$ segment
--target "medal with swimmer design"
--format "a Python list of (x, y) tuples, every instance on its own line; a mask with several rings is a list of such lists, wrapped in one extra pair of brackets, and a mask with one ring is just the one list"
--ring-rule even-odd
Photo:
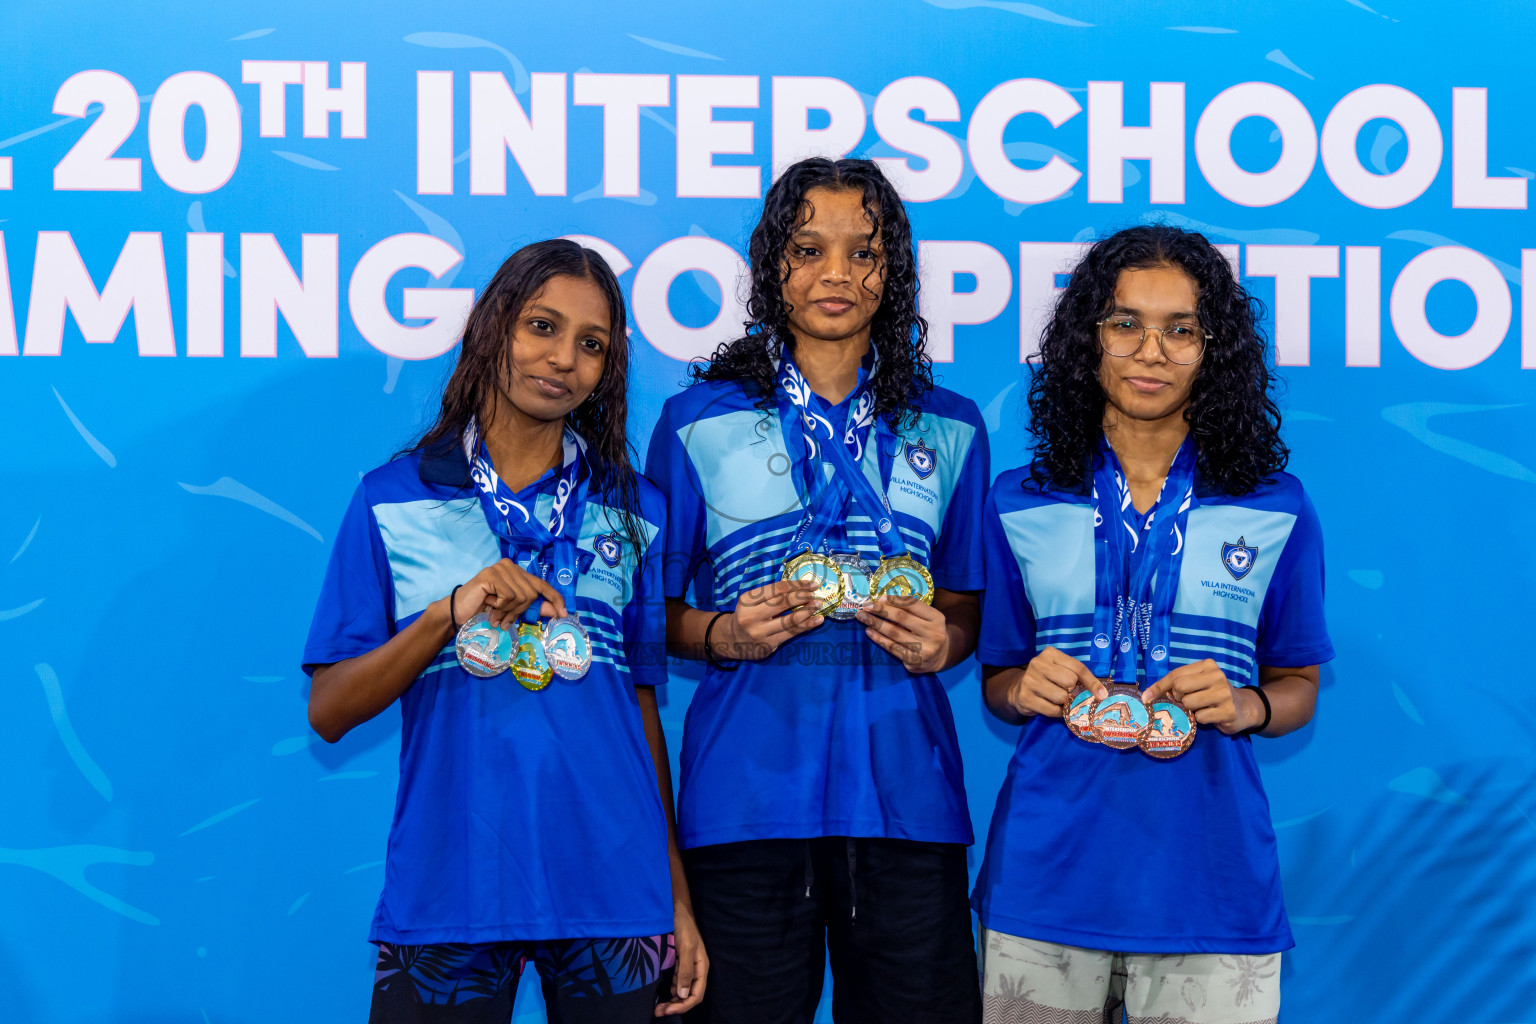
[(491, 625), (488, 614), (481, 612), (464, 622), (455, 638), (455, 651), (458, 662), (468, 673), (480, 678), (489, 678), (505, 672), (511, 664), (514, 644), (512, 634), (501, 626)]
[(510, 669), (519, 683), (531, 692), (541, 690), (548, 686), (553, 677), (553, 670), (544, 646), (543, 630), (538, 624), (523, 622), (518, 626)]
[[(1096, 703), (1093, 692), (1081, 684), (1077, 684), (1069, 694), (1063, 713), (1063, 719), (1070, 730), (1079, 738), (1091, 743), (1099, 743), (1093, 733), (1092, 716)], [(1112, 685), (1112, 679), (1104, 679), (1105, 686)]]
[(1189, 749), (1195, 738), (1198, 727), (1193, 717), (1182, 704), (1170, 695), (1166, 695), (1148, 705), (1149, 723), (1137, 742), (1141, 749), (1150, 756), (1161, 759), (1171, 759), (1179, 756)]
[(841, 621), (852, 620), (871, 598), (871, 585), (873, 573), (868, 563), (856, 552), (835, 553), (831, 557), (843, 574), (845, 585), (844, 593), (838, 606), (829, 613), (828, 617)]
[(1127, 749), (1137, 746), (1149, 723), (1149, 713), (1136, 687), (1122, 684), (1111, 684), (1105, 697), (1097, 701), (1090, 714), (1092, 734), (1099, 743), (1117, 749)]
[(909, 597), (931, 605), (934, 599), (935, 584), (929, 570), (908, 553), (882, 558), (875, 572), (871, 587), (872, 594), (877, 597)]
[(841, 568), (832, 556), (816, 552), (806, 552), (785, 562), (781, 579), (788, 580), (808, 580), (814, 583), (815, 614), (827, 616), (842, 603), (847, 587), (847, 581)]
[(573, 612), (568, 616), (551, 619), (542, 628), (542, 643), (548, 662), (554, 673), (565, 679), (574, 680), (584, 677), (592, 663), (592, 644), (588, 632), (580, 622), (577, 614)]

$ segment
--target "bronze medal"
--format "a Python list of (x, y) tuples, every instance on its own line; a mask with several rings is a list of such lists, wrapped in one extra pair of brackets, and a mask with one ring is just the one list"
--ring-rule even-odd
[(1149, 723), (1148, 709), (1141, 699), (1139, 691), (1135, 686), (1116, 684), (1110, 686), (1108, 694), (1094, 706), (1090, 716), (1093, 735), (1102, 744), (1118, 749), (1127, 749), (1137, 746)]
[(1193, 717), (1181, 703), (1170, 694), (1153, 702), (1148, 708), (1149, 724), (1137, 743), (1141, 749), (1150, 756), (1161, 759), (1171, 759), (1179, 756), (1189, 749), (1195, 738), (1198, 727)]
[[(1097, 701), (1092, 692), (1081, 684), (1077, 684), (1071, 691), (1063, 711), (1063, 719), (1068, 728), (1079, 738), (1091, 743), (1099, 743), (1098, 739), (1094, 736), (1092, 725), (1092, 717)], [(1112, 681), (1105, 679), (1107, 686)]]

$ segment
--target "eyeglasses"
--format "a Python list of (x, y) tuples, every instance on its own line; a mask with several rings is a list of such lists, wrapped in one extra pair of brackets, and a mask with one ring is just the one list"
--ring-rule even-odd
[(1128, 314), (1114, 314), (1097, 322), (1100, 344), (1106, 355), (1122, 358), (1133, 356), (1144, 345), (1147, 330), (1157, 331), (1161, 353), (1171, 363), (1186, 365), (1198, 362), (1206, 343), (1212, 336), (1194, 323), (1175, 323), (1161, 328), (1144, 325), (1136, 318)]

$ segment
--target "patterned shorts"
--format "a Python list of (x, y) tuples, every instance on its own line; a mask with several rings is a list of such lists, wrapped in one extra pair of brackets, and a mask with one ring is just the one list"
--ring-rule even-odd
[(1123, 1013), (1130, 1024), (1276, 1024), (1280, 1002), (1279, 983), (1280, 955), (1160, 954), (1125, 954), (1079, 948), (1017, 937), (983, 928), (980, 933), (984, 1024), (1119, 1024)]
[(505, 1024), (510, 1018), (523, 967), (531, 960), (540, 976), (550, 1021), (579, 1022), (649, 1021), (660, 979), (676, 962), (672, 934), (639, 938), (558, 940), (539, 942), (408, 945), (379, 943), (370, 1023), (375, 1024)]

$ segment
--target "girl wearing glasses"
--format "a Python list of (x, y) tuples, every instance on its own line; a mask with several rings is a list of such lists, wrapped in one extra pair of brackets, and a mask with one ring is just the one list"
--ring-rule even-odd
[(1253, 737), (1276, 737), (1305, 726), (1313, 714), (1321, 663), (1334, 656), (1323, 618), (1323, 560), (1319, 520), (1299, 481), (1283, 472), (1287, 457), (1257, 321), (1263, 310), (1235, 280), (1228, 262), (1202, 236), (1160, 225), (1125, 230), (1093, 245), (1075, 270), (1045, 333), (1029, 396), (1035, 461), (998, 477), (982, 517), (988, 568), (980, 646), (987, 705), (1001, 719), (1024, 726), (998, 800), (973, 903), (980, 915), (985, 1020), (1104, 1019), (1167, 1020), (1201, 1024), (1254, 1024), (1278, 1018), (1280, 952), (1294, 945), (1282, 900), (1275, 838), (1253, 750)]

